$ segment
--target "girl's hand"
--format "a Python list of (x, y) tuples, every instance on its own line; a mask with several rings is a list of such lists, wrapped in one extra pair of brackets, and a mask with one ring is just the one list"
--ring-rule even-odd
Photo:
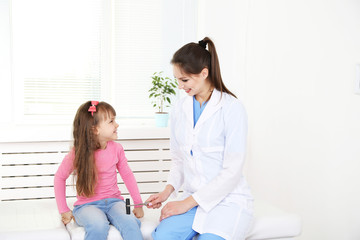
[(161, 221), (166, 218), (171, 216), (176, 215), (182, 214), (188, 211), (194, 207), (198, 205), (198, 203), (194, 200), (192, 196), (189, 197), (181, 201), (177, 201), (169, 202), (165, 205), (161, 211), (160, 221)]
[(166, 201), (169, 197), (170, 195), (174, 190), (174, 189), (171, 185), (167, 185), (165, 189), (161, 192), (157, 194), (152, 195), (145, 201), (150, 203), (146, 206), (149, 208), (151, 208), (156, 209), (161, 207), (162, 206), (162, 202)]
[(72, 219), (74, 219), (72, 212), (73, 211), (69, 211), (61, 214), (62, 221), (65, 225), (69, 223)]
[(134, 208), (133, 211), (134, 215), (138, 218), (142, 218), (144, 216), (144, 212), (142, 207), (137, 207), (139, 208)]

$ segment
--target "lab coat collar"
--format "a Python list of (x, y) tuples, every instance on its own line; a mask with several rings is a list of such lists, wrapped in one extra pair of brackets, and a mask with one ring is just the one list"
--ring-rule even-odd
[[(205, 108), (196, 124), (195, 129), (199, 128), (199, 127), (219, 109), (223, 106), (224, 102), (223, 100), (225, 96), (221, 96), (221, 92), (215, 89), (214, 89), (210, 99), (209, 100)], [(193, 96), (187, 96), (183, 104), (183, 109), (185, 113), (187, 118), (191, 124), (191, 128), (192, 127), (194, 126), (193, 111)]]

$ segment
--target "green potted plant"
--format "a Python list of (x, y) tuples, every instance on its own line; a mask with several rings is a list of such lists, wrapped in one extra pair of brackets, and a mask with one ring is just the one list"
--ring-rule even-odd
[(162, 71), (160, 72), (156, 72), (151, 76), (152, 80), (152, 86), (149, 90), (149, 99), (151, 99), (154, 108), (157, 110), (155, 114), (156, 126), (159, 127), (166, 127), (167, 125), (169, 115), (168, 112), (165, 112), (165, 108), (171, 106), (171, 95), (176, 95), (177, 81), (168, 77), (164, 76)]

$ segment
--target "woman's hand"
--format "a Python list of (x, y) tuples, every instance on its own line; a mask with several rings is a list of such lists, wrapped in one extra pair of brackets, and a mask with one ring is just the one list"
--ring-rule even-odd
[(134, 215), (138, 218), (142, 218), (144, 216), (144, 212), (142, 207), (136, 207), (138, 208), (134, 208), (133, 211)]
[(161, 211), (160, 221), (161, 221), (166, 218), (171, 216), (176, 215), (182, 214), (188, 211), (194, 207), (199, 205), (198, 204), (194, 199), (192, 196), (189, 197), (181, 201), (176, 201), (170, 202), (165, 205)]
[(161, 207), (162, 206), (162, 202), (166, 201), (169, 197), (170, 195), (174, 190), (174, 189), (171, 185), (167, 185), (164, 190), (165, 191), (159, 192), (161, 193), (151, 195), (146, 201), (147, 202), (149, 202), (150, 203), (146, 205), (148, 206), (146, 207), (156, 209)]
[(69, 223), (72, 219), (74, 219), (72, 212), (73, 211), (69, 211), (61, 214), (62, 221), (65, 225)]

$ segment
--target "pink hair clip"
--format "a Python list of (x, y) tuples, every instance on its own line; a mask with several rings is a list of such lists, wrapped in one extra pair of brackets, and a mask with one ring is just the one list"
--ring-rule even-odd
[(91, 101), (91, 105), (93, 105), (89, 107), (88, 112), (91, 112), (92, 117), (93, 115), (93, 113), (96, 112), (96, 106), (97, 106), (99, 102), (97, 101)]

